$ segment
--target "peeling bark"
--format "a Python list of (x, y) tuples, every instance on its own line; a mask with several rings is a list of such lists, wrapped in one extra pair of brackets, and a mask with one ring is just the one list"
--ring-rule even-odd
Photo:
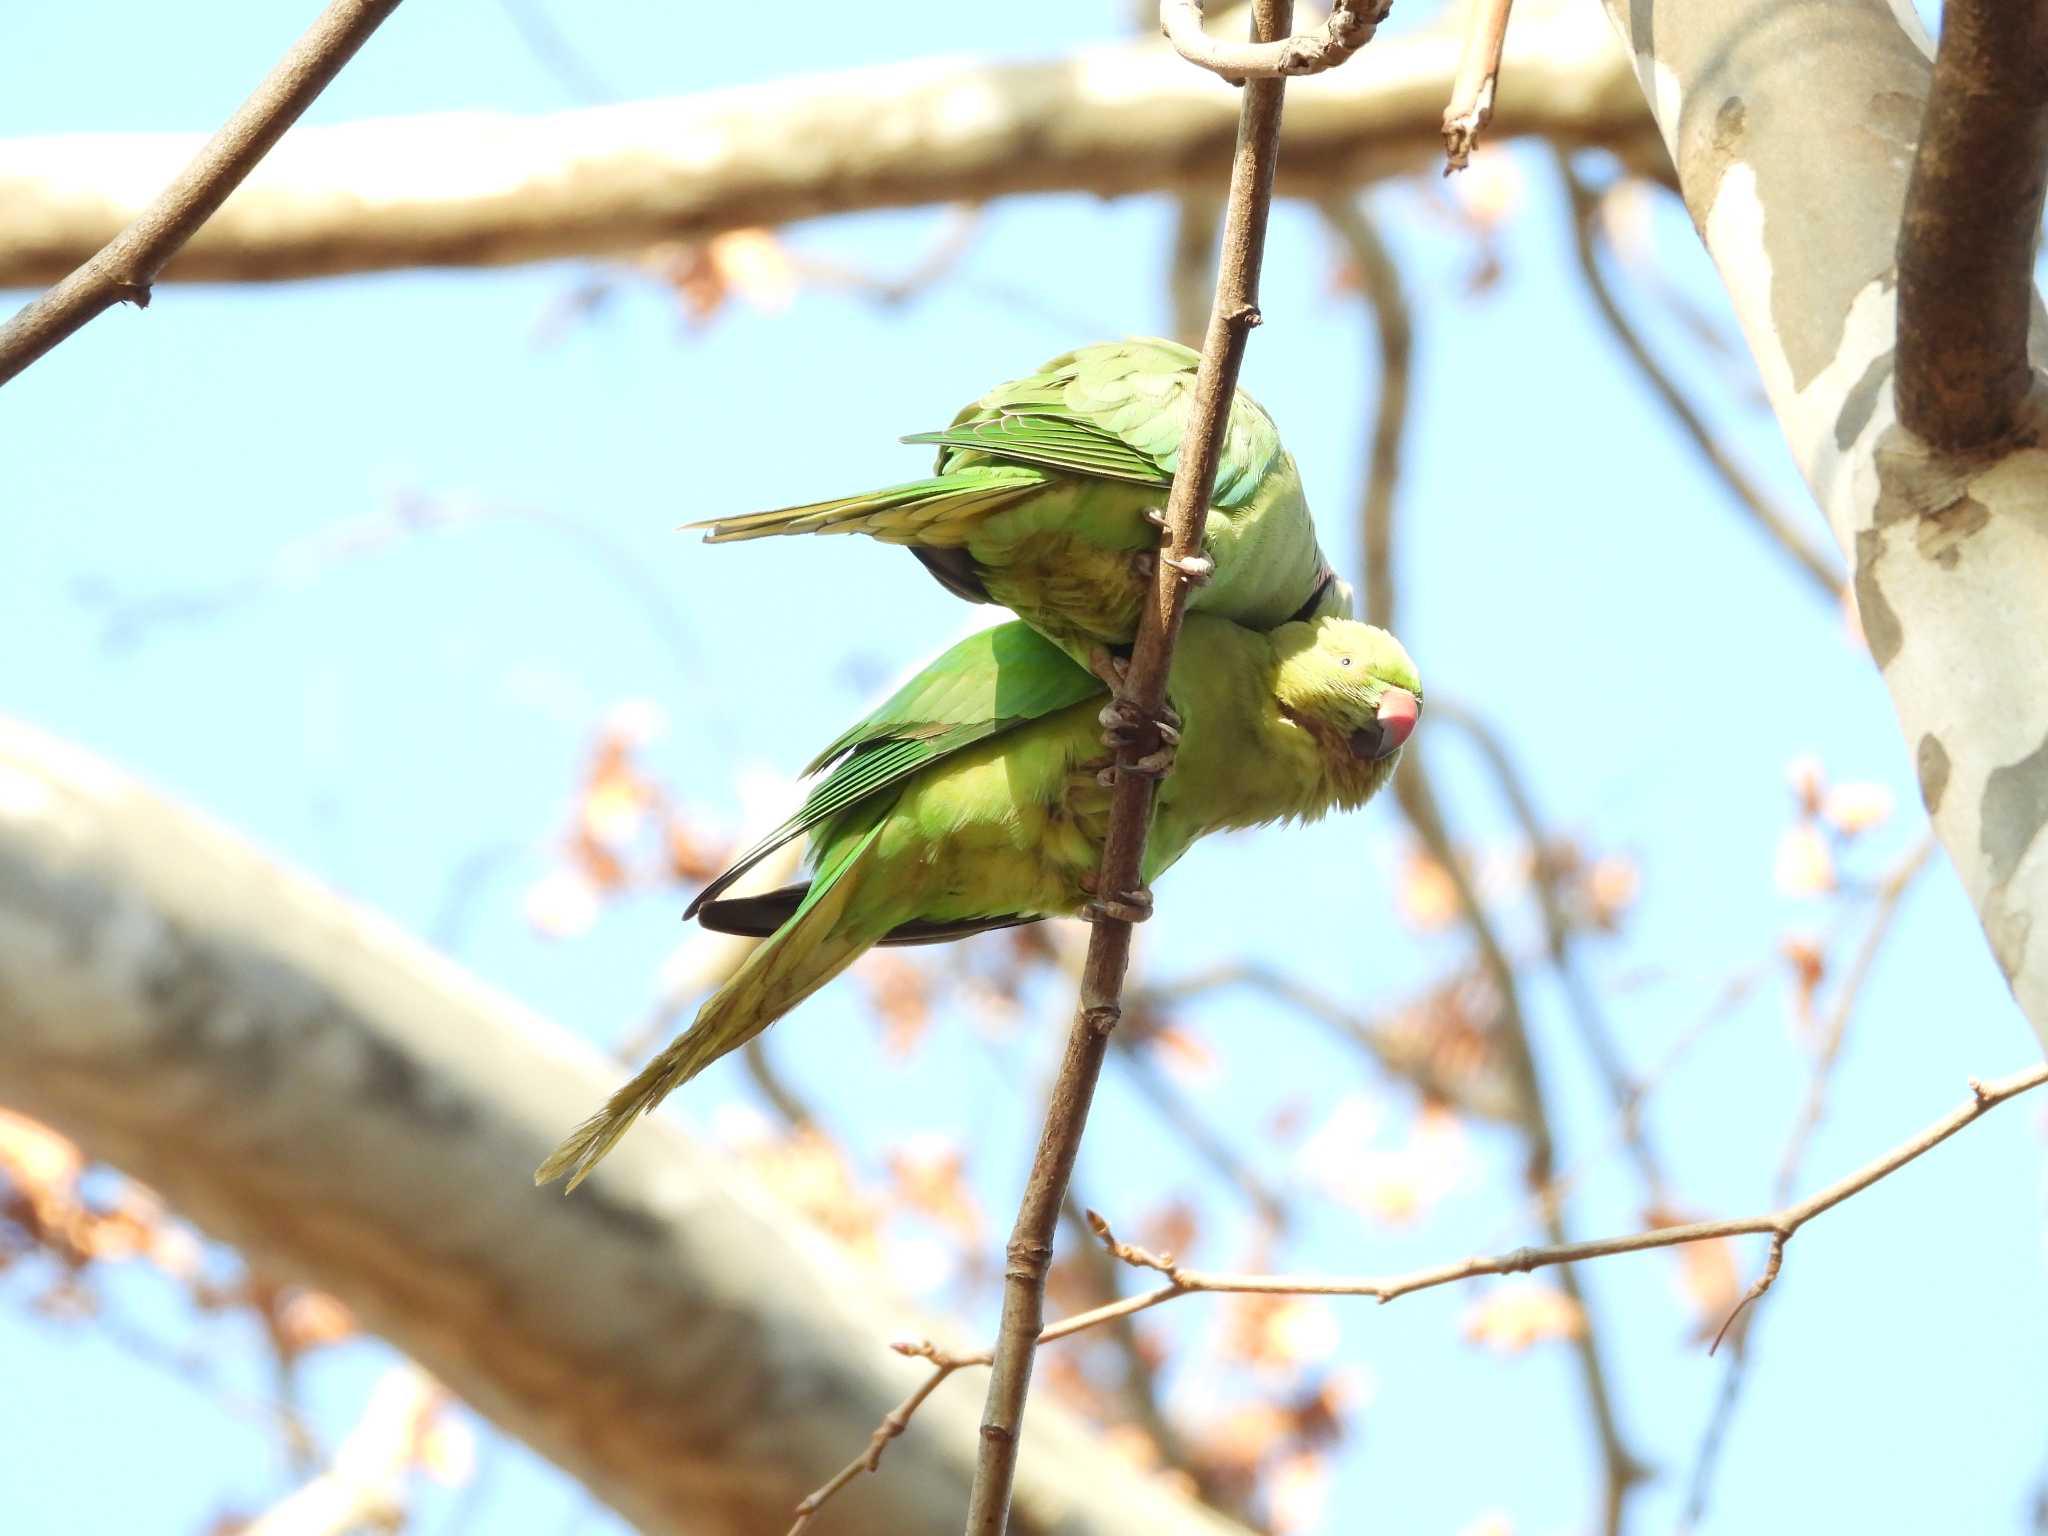
[[(450, 114), (302, 129), (280, 144), (161, 274), (166, 281), (267, 281), (419, 266), (477, 266), (624, 253), (661, 241), (837, 213), (1050, 192), (1211, 194), (1228, 171), (1239, 95), (1155, 42), (1087, 50), (1053, 62), (994, 65), (942, 59), (538, 117)], [(1323, 198), (1391, 173), (1433, 168), (1442, 157), (1441, 114), (1459, 63), (1455, 31), (1381, 38), (1369, 66), (1301, 81), (1290, 106), (1279, 192)], [(200, 141), (183, 135), (96, 135), (0, 142), (0, 287), (54, 282), (102, 246), (176, 173)], [(1650, 175), (1668, 169), (1628, 73), (1599, 24), (1572, 10), (1514, 30), (1494, 132), (1608, 147)]]
[[(925, 1368), (889, 1353), (885, 1340), (932, 1330), (886, 1298), (875, 1278), (664, 1118), (646, 1122), (573, 1199), (533, 1188), (530, 1170), (615, 1079), (615, 1066), (393, 929), (75, 750), (0, 720), (0, 1101), (43, 1119), (161, 1192), (184, 1214), (280, 1276), (301, 1277), (343, 1298), (366, 1323), (649, 1533), (747, 1536), (784, 1529), (798, 1500), (862, 1445)], [(1038, 1404), (1019, 1476), (1016, 1529), (1065, 1536), (1229, 1536), (1240, 1529), (1128, 1468), (1051, 1405)], [(977, 1404), (968, 1390), (936, 1396), (892, 1449), (883, 1470), (833, 1504), (833, 1532), (877, 1536), (957, 1531), (974, 1461)]]
[(2033, 392), (2018, 408), (2019, 429), (1995, 451), (1968, 456), (1940, 452), (1898, 426), (1892, 379), (1897, 319), (1895, 250), (1931, 75), (1931, 44), (1904, 1), (1846, 0), (1797, 5), (1751, 0), (1712, 5), (1606, 0), (1676, 164), (1682, 193), (1726, 284), (1778, 419), (1803, 474), (1849, 558), (1862, 626), (1889, 689), (1940, 839), (1959, 872), (2022, 1010), (2048, 1044), (2048, 927), (2035, 939), (2033, 915), (2048, 908), (2048, 805), (2039, 764), (2048, 733), (2048, 452), (2040, 448), (2048, 383), (2039, 370), (2044, 326), (2038, 298), (2032, 302)]

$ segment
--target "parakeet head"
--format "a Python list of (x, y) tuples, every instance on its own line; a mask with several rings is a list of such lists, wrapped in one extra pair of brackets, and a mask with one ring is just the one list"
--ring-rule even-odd
[(1342, 781), (1346, 800), (1368, 798), (1390, 777), (1399, 754), (1419, 719), (1423, 694), (1417, 670), (1403, 647), (1387, 631), (1345, 618), (1325, 617), (1284, 627), (1273, 636), (1281, 657), (1276, 693), (1284, 713), (1315, 735)]

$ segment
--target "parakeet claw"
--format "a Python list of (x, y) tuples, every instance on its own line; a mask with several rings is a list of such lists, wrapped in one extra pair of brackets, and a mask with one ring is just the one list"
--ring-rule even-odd
[(1214, 561), (1203, 555), (1192, 555), (1180, 558), (1162, 554), (1158, 558), (1181, 575), (1183, 579), (1192, 585), (1206, 584), (1213, 576), (1215, 569)]
[(1091, 649), (1088, 661), (1088, 670), (1115, 693), (1121, 693), (1126, 684), (1129, 665), (1128, 660), (1115, 654), (1104, 647), (1098, 646)]
[(1153, 507), (1145, 510), (1143, 515), (1146, 521), (1163, 531), (1167, 526), (1166, 512), (1164, 507)]
[(1151, 891), (1143, 887), (1107, 896), (1095, 895), (1096, 880), (1084, 876), (1080, 883), (1094, 898), (1083, 907), (1081, 914), (1085, 920), (1092, 922), (1115, 920), (1131, 923), (1145, 922), (1152, 915), (1154, 905)]
[(1159, 716), (1150, 719), (1134, 704), (1124, 698), (1115, 698), (1100, 711), (1104, 744), (1117, 754), (1151, 739), (1157, 741), (1153, 749), (1125, 766), (1113, 763), (1098, 773), (1098, 783), (1112, 787), (1120, 773), (1127, 772), (1141, 777), (1164, 778), (1172, 769), (1181, 737), (1181, 718), (1170, 704), (1163, 704)]

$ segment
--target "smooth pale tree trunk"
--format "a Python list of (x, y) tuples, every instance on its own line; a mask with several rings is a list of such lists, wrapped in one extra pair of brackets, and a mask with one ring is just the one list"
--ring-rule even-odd
[[(46, 1121), (167, 1197), (180, 1212), (278, 1277), (302, 1279), (338, 1295), (371, 1327), (651, 1534), (749, 1536), (786, 1530), (793, 1504), (853, 1456), (926, 1368), (890, 1353), (886, 1341), (932, 1333), (865, 1271), (752, 1181), (659, 1117), (646, 1121), (573, 1197), (532, 1187), (531, 1169), (617, 1083), (621, 1069), (394, 929), (82, 752), (0, 720), (0, 1102)], [(1037, 1403), (1018, 1492), (1019, 1531), (1067, 1536), (1228, 1536), (1238, 1528), (1108, 1454), (1051, 1403)], [(958, 1530), (976, 1449), (979, 1383), (970, 1371), (926, 1404), (876, 1476), (861, 1479), (829, 1511), (834, 1536), (913, 1536)]]
[[(1850, 562), (1861, 627), (1889, 690), (1937, 832), (1979, 914), (1993, 954), (2035, 1031), (2048, 1043), (2048, 635), (2048, 458), (2033, 429), (1989, 454), (1942, 455), (1899, 427), (1893, 395), (1899, 227), (1931, 76), (1931, 43), (1908, 6), (1861, 0), (1792, 4), (1782, 0), (1607, 0), (1677, 169), (1682, 194), (1727, 287), (1777, 417), (1800, 468)], [(2035, 302), (2033, 423), (2042, 422), (2041, 307)]]

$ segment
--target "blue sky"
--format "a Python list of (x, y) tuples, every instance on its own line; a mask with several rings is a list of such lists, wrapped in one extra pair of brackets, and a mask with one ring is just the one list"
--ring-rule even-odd
[[(522, 914), (594, 729), (621, 699), (658, 699), (670, 718), (652, 761), (691, 806), (736, 815), (738, 769), (798, 765), (874, 686), (957, 632), (959, 607), (896, 551), (838, 540), (707, 549), (672, 531), (685, 518), (804, 500), (906, 477), (924, 461), (894, 439), (1077, 341), (1162, 328), (1163, 205), (1069, 196), (996, 206), (955, 279), (900, 310), (814, 290), (778, 315), (738, 307), (689, 335), (662, 293), (638, 287), (548, 345), (535, 334), (584, 269), (397, 275), (252, 289), (162, 287), (149, 310), (107, 314), (6, 391), (0, 708), (86, 745), (422, 933), (435, 931), (464, 860), (508, 848), (462, 927), (464, 961), (576, 1030), (613, 1041), (639, 1021), (678, 928), (673, 900), (630, 903), (573, 944), (538, 941)], [(1406, 185), (1372, 197), (1416, 304), (1415, 408), (1401, 508), (1402, 635), (1436, 693), (1465, 699), (1511, 741), (1549, 819), (1640, 862), (1644, 891), (1624, 939), (1586, 954), (1630, 1061), (1653, 1062), (1735, 971), (1818, 917), (1770, 884), (1794, 755), (1891, 787), (1902, 810), (1856, 859), (1873, 873), (1918, 834), (1917, 795), (1881, 683), (1841, 622), (1746, 525), (1630, 376), (1579, 287), (1545, 157), (1517, 153), (1523, 188), (1493, 291), (1465, 292), (1472, 254)], [(1803, 1232), (1757, 1327), (1757, 1358), (1705, 1529), (2019, 1530), (2047, 1441), (2040, 1112), (2020, 1105)], [(1458, 1337), (1472, 1291), (1445, 1290), (1381, 1309), (1335, 1305), (1342, 1364), (1371, 1378), (1321, 1531), (1453, 1532), (1497, 1508), (1523, 1533), (1589, 1530), (1594, 1467), (1564, 1349), (1499, 1360)], [(12, 1532), (197, 1531), (224, 1501), (260, 1507), (285, 1485), (268, 1438), (84, 1327), (58, 1326), (0, 1305), (0, 1523)], [(1369, 1010), (1439, 976), (1460, 946), (1399, 927), (1390, 896), (1403, 838), (1390, 805), (1332, 823), (1214, 840), (1165, 880), (1140, 963), (1158, 979), (1228, 956), (1268, 959)], [(1806, 1185), (1847, 1170), (1953, 1105), (1965, 1082), (2037, 1057), (1945, 864), (1916, 887), (1859, 1012)], [(30, 7), (0, 21), (0, 133), (212, 128), (287, 45), (308, 11), (236, 1), (202, 8)], [(907, 1066), (887, 1063), (846, 985), (771, 1036), (778, 1060), (872, 1168), (915, 1135), (965, 1140), (990, 1220), (1005, 1226), (1029, 1147), (1063, 1015), (1056, 999), (1002, 1041), (948, 1018)], [(1069, 0), (1021, 11), (926, 4), (812, 10), (765, 48), (739, 9), (556, 6), (581, 52), (620, 95), (655, 95), (938, 52), (1023, 57), (1122, 35), (1125, 6)], [(1373, 383), (1359, 305), (1331, 289), (1332, 245), (1307, 209), (1279, 208), (1245, 381), (1283, 424), (1333, 553), (1356, 579), (1355, 506)], [(1654, 1102), (1653, 1122), (1685, 1204), (1704, 1215), (1761, 1210), (1806, 1078), (1779, 981), (1715, 1030)], [(310, 122), (461, 107), (537, 112), (572, 104), (492, 0), (404, 7), (309, 114)], [(1662, 1474), (1638, 1499), (1636, 1530), (1670, 1530), (1721, 1368), (1693, 1342), (1668, 1255), (1589, 1265), (1630, 1436)], [(1301, 1180), (1266, 1126), (1275, 1105), (1379, 1092), (1397, 1130), (1408, 1108), (1323, 1036), (1249, 998), (1227, 997), (1187, 1017), (1222, 1065), (1191, 1089), (1226, 1138), (1278, 1183)], [(1415, 1229), (1385, 1230), (1305, 1193), (1287, 1267), (1383, 1270), (1519, 1241), (1509, 1142), (1480, 1136), (1482, 1169)], [(1091, 1202), (1130, 1219), (1181, 1193), (1204, 1200), (1202, 1263), (1237, 1264), (1249, 1222), (1124, 1080), (1109, 1081), (1079, 1173)], [(410, 496), (523, 510), (245, 587), (287, 548)], [(474, 1508), (505, 1533), (611, 1529), (561, 1478), (516, 1449), (497, 1452)], [(1611, 1117), (1547, 980), (1530, 990), (1567, 1156), (1601, 1141)], [(914, 263), (945, 217), (928, 210), (838, 220), (792, 231), (798, 249), (888, 271)], [(1685, 374), (1727, 442), (1824, 539), (1770, 420), (1699, 366)], [(1462, 835), (1498, 848), (1513, 830), (1455, 734), (1423, 727)], [(368, 1347), (339, 1351), (310, 1375), (317, 1424), (338, 1433), (380, 1362)], [(1627, 1167), (1608, 1158), (1573, 1201), (1575, 1231), (1626, 1230), (1642, 1215)], [(122, 1287), (123, 1310), (174, 1339), (217, 1341), (232, 1373), (249, 1353), (145, 1284)], [(1725, 307), (1682, 214), (1656, 223), (1664, 269), (1725, 324)], [(673, 1106), (701, 1127), (750, 1090), (720, 1068)], [(196, 592), (229, 600), (122, 634), (109, 615)], [(1159, 1322), (1192, 1351), (1215, 1317), (1197, 1301)], [(675, 619), (671, 635), (605, 561), (636, 569)], [(441, 1501), (422, 1529), (454, 1529), (461, 1510)], [(1667, 356), (1685, 357), (1684, 334), (1652, 321)]]

